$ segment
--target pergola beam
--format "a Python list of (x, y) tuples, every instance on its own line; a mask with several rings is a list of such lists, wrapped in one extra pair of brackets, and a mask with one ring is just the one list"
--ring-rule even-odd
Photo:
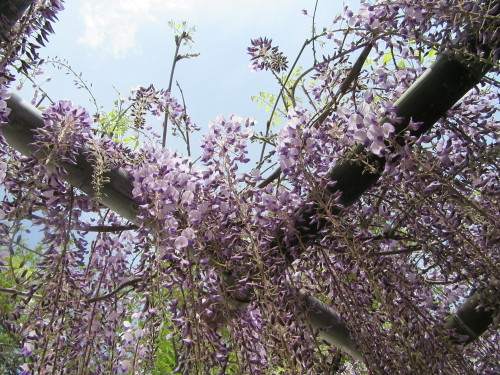
[[(411, 119), (425, 123), (418, 131), (425, 132), (456, 103), (465, 93), (476, 85), (487, 71), (488, 66), (484, 64), (465, 65), (460, 56), (441, 56), (407, 91), (395, 104), (398, 108), (398, 114), (405, 119), (398, 127), (398, 132), (404, 129)], [(306, 309), (305, 314), (313, 328), (318, 329), (320, 337), (358, 359), (363, 358), (353, 341), (346, 324), (336, 312), (313, 297), (303, 295)], [(11, 108), (9, 123), (1, 128), (4, 137), (11, 146), (25, 155), (30, 156), (36, 151), (33, 147), (33, 130), (43, 126), (43, 119), (39, 111), (13, 93), (7, 104)], [(104, 184), (97, 199), (103, 204), (125, 218), (137, 224), (138, 206), (132, 196), (132, 184), (124, 169), (112, 169), (106, 176), (109, 182)], [(353, 203), (378, 180), (381, 172), (368, 174), (354, 162), (347, 161), (340, 164), (330, 172), (330, 178), (338, 182), (328, 193), (342, 192), (341, 202), (345, 207)], [(469, 337), (468, 343), (480, 336), (492, 324), (492, 313), (479, 307), (479, 296), (474, 293), (448, 320), (445, 326)], [(96, 195), (91, 183), (94, 167), (85, 157), (86, 149), (81, 149), (75, 165), (66, 163), (60, 165), (68, 172), (63, 178), (69, 183), (92, 196)], [(18, 6), (11, 8), (12, 2), (8, 0), (0, 1), (0, 9), (3, 19), (3, 33), (14, 25), (34, 0), (21, 0), (13, 2)], [(309, 238), (317, 236), (318, 230), (310, 225), (311, 217), (317, 213), (317, 208), (305, 213), (298, 233)], [(382, 162), (380, 158), (373, 156), (373, 161)], [(359, 148), (354, 152), (358, 153), (363, 150)]]
[(12, 29), (15, 24), (22, 16), (29, 6), (33, 4), (35, 0), (0, 0), (0, 32), (6, 33)]

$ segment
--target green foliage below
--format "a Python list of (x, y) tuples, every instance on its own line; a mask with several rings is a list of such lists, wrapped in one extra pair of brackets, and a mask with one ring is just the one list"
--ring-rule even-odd
[(177, 366), (177, 355), (175, 341), (175, 336), (167, 338), (167, 337), (171, 332), (164, 327), (161, 331), (159, 337), (157, 341), (157, 349), (154, 367), (152, 374), (157, 375), (171, 374), (175, 370)]
[[(10, 375), (19, 374), (19, 366), (25, 362), (25, 358), (18, 353), (21, 347), (20, 338), (5, 325), (5, 322), (10, 320), (10, 316), (15, 310), (15, 297), (11, 295), (0, 293), (0, 374)], [(22, 289), (21, 285), (29, 279), (34, 271), (33, 265), (36, 260), (36, 255), (25, 250), (26, 245), (21, 243), (19, 238), (19, 243), (13, 244), (12, 247), (14, 255), (7, 256), (3, 260), (0, 267), (0, 287), (7, 289)], [(4, 248), (0, 251), (9, 251)], [(40, 251), (40, 246), (35, 250)]]

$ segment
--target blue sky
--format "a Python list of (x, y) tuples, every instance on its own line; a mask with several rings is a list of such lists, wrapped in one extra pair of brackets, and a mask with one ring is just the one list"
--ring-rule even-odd
[[(178, 81), (185, 95), (188, 113), (196, 124), (203, 129), (218, 114), (235, 114), (256, 119), (263, 130), (268, 114), (249, 99), (261, 90), (276, 93), (280, 90), (269, 72), (250, 72), (246, 47), (250, 44), (250, 40), (261, 36), (270, 38), (293, 61), (305, 39), (311, 35), (312, 18), (302, 14), (301, 10), (306, 9), (311, 16), (316, 0), (257, 0), (249, 1), (227, 0), (82, 0), (66, 2), (64, 11), (59, 14), (59, 21), (54, 26), (55, 34), (51, 36), (49, 44), (40, 51), (43, 57), (57, 57), (66, 59), (75, 71), (83, 73), (83, 78), (92, 85), (92, 90), (99, 104), (109, 111), (117, 97), (115, 88), (125, 96), (132, 87), (153, 85), (157, 88), (167, 88), (174, 48), (173, 32), (168, 26), (169, 21), (186, 21), (197, 29), (194, 35), (195, 44), (190, 52), (200, 52), (199, 58), (179, 61), (174, 79)], [(52, 77), (51, 82), (43, 86), (53, 99), (69, 99), (92, 110), (85, 91), (75, 89), (72, 78), (59, 71), (46, 67), (46, 74)], [(331, 26), (333, 17), (344, 5), (341, 1), (319, 0), (316, 22), (319, 29)], [(319, 55), (333, 53), (333, 44), (319, 51)], [(311, 59), (306, 57), (301, 60), (302, 66), (310, 66)], [(29, 100), (31, 95), (27, 92), (23, 96)], [(175, 87), (173, 96), (180, 96)], [(169, 144), (174, 149), (177, 144)]]

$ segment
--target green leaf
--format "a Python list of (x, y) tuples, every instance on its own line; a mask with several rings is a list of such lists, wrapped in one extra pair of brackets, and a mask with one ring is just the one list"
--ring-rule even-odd
[(390, 51), (386, 53), (382, 59), (382, 61), (385, 65), (386, 64), (390, 61), (391, 61), (392, 57), (392, 51), (391, 53)]
[(357, 276), (352, 272), (348, 274), (347, 277), (348, 280), (356, 280), (357, 278)]

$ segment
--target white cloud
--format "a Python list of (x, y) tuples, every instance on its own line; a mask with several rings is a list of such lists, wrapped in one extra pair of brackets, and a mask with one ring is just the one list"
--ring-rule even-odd
[[(223, 18), (225, 23), (230, 22), (234, 24), (250, 24), (256, 20), (271, 19), (280, 13), (282, 9), (293, 7), (291, 0), (255, 0), (251, 1), (231, 0), (126, 0), (84, 0), (80, 12), (85, 24), (84, 34), (77, 41), (88, 47), (105, 51), (116, 57), (122, 57), (137, 49), (136, 37), (139, 30), (152, 23), (162, 22), (166, 24), (170, 20), (188, 20), (189, 24), (195, 24), (201, 19), (205, 20), (209, 19), (214, 22)], [(296, 11), (300, 11), (300, 5), (295, 4)], [(295, 2), (300, 4), (303, 0)]]
[(83, 17), (85, 26), (84, 33), (78, 40), (82, 44), (94, 49), (99, 48), (107, 49), (110, 53), (116, 57), (124, 56), (136, 47), (136, 35), (140, 27), (148, 23), (155, 22), (165, 18), (170, 11), (183, 10), (190, 6), (193, 1), (171, 0), (166, 1), (162, 0), (85, 0), (81, 9), (81, 16)]

